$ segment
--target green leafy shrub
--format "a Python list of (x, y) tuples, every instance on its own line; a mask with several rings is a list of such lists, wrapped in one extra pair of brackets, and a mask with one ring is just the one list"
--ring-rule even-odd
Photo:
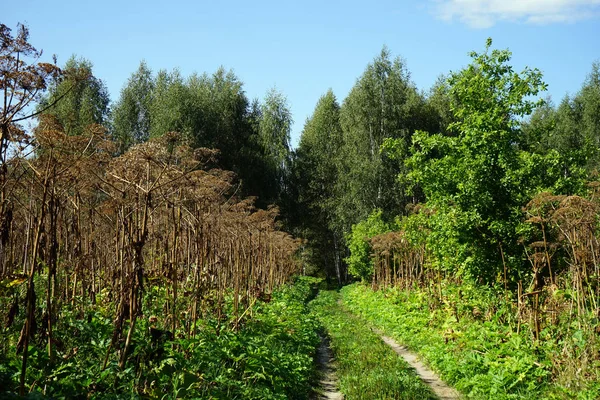
[(373, 264), (370, 257), (371, 249), (368, 239), (379, 234), (391, 231), (391, 226), (382, 219), (382, 210), (375, 210), (367, 219), (353, 225), (351, 233), (347, 236), (347, 242), (350, 254), (345, 260), (348, 265), (348, 270), (352, 275), (365, 281), (368, 281), (373, 273)]

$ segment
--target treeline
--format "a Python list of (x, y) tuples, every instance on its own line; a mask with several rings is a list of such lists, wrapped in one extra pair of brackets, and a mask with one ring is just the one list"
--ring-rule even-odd
[[(537, 340), (545, 325), (561, 320), (582, 322), (592, 333), (600, 290), (597, 177), (600, 155), (600, 64), (595, 64), (579, 92), (556, 105), (538, 98), (547, 87), (538, 69), (512, 70), (509, 51), (492, 49), (490, 40), (482, 53), (473, 52), (470, 66), (440, 78), (429, 92), (420, 91), (411, 80), (405, 62), (385, 49), (369, 64), (341, 105), (331, 90), (321, 97), (304, 127), (297, 150), (290, 149), (291, 115), (283, 94), (271, 89), (262, 102), (246, 98), (241, 80), (223, 68), (212, 74), (182, 76), (177, 70), (152, 72), (143, 61), (112, 104), (103, 81), (93, 75), (91, 62), (73, 57), (63, 67), (38, 61), (41, 55), (28, 41), (28, 30), (20, 25), (16, 35), (0, 23), (1, 106), (0, 129), (0, 311), (5, 322), (0, 343), (5, 362), (0, 378), (18, 376), (21, 394), (52, 375), (28, 368), (28, 351), (34, 352), (36, 365), (59, 366), (58, 355), (67, 360), (75, 347), (59, 342), (76, 320), (111, 320), (112, 330), (99, 347), (98, 377), (110, 369), (124, 371), (139, 360), (131, 349), (147, 338), (148, 330), (135, 329), (137, 324), (193, 339), (202, 332), (199, 320), (210, 315), (233, 330), (241, 329), (259, 300), (268, 301), (271, 291), (296, 273), (319, 274), (339, 285), (358, 278), (375, 286), (435, 287), (442, 303), (442, 282), (468, 282), (497, 289), (513, 305), (520, 321), (530, 320), (532, 336)], [(148, 390), (138, 369), (137, 393)], [(281, 228), (307, 240), (297, 241)], [(30, 120), (36, 128), (24, 128)]]
[[(429, 92), (420, 92), (411, 81), (404, 62), (400, 58), (392, 59), (387, 48), (368, 66), (341, 105), (330, 90), (319, 100), (312, 115), (306, 122), (295, 157), (293, 174), (303, 215), (310, 215), (298, 226), (309, 239), (308, 260), (342, 281), (346, 280), (344, 258), (352, 276), (368, 280), (373, 277), (372, 250), (365, 239), (390, 230), (405, 230), (411, 241), (425, 245), (428, 263), (461, 276), (492, 284), (498, 280), (512, 287), (531, 276), (531, 266), (523, 244), (533, 240), (537, 233), (528, 228), (523, 208), (540, 193), (589, 196), (589, 182), (595, 181), (599, 159), (600, 121), (600, 66), (595, 64), (579, 92), (574, 97), (566, 97), (556, 108), (550, 99), (539, 99), (546, 87), (539, 70), (526, 68), (522, 73), (515, 72), (510, 64), (510, 51), (491, 49), (491, 40), (483, 53), (472, 53), (472, 63), (464, 69), (440, 78)], [(352, 250), (349, 255), (344, 243)]]
[(292, 121), (286, 98), (274, 88), (268, 91), (262, 103), (257, 99), (250, 101), (244, 91), (243, 84), (233, 72), (220, 68), (213, 74), (193, 74), (185, 78), (177, 69), (172, 71), (160, 70), (154, 74), (143, 61), (124, 86), (117, 100), (112, 104), (104, 82), (93, 75), (92, 64), (89, 60), (71, 57), (62, 69), (65, 73), (64, 79), (50, 83), (48, 92), (38, 105), (38, 110), (44, 110), (45, 115), (53, 115), (62, 126), (66, 134), (72, 136), (81, 135), (89, 124), (101, 124), (116, 146), (115, 155), (123, 154), (132, 146), (163, 135), (167, 132), (179, 132), (193, 148), (203, 147), (221, 150), (218, 163), (221, 168), (235, 172), (241, 184), (241, 194), (255, 196), (263, 207), (280, 200), (290, 156), (290, 133)]
[(298, 225), (303, 237), (309, 238), (309, 248), (305, 255), (308, 262), (326, 272), (327, 276), (337, 278), (339, 284), (349, 279), (344, 260), (347, 255), (347, 237), (354, 224), (366, 219), (373, 210), (382, 210), (388, 218), (403, 213), (406, 205), (422, 198), (419, 191), (408, 191), (408, 186), (396, 178), (407, 168), (380, 149), (386, 138), (398, 139), (399, 150), (407, 152), (414, 132), (418, 130), (438, 131), (445, 128), (448, 116), (444, 84), (442, 78), (428, 96), (419, 92), (412, 82), (404, 61), (399, 58), (392, 58), (388, 49), (384, 48), (381, 53), (366, 69), (341, 105), (330, 90), (319, 99), (313, 114), (306, 122), (294, 160), (293, 177), (302, 218), (298, 218)]

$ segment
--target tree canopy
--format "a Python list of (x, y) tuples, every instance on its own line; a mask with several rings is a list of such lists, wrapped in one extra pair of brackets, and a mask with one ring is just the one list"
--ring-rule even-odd
[(49, 88), (47, 93), (38, 106), (38, 110), (45, 110), (44, 113), (54, 116), (62, 125), (68, 135), (76, 136), (82, 134), (86, 127), (92, 124), (108, 125), (110, 118), (110, 98), (105, 84), (99, 79), (93, 75), (93, 65), (89, 60), (77, 58), (73, 55), (66, 63), (63, 69), (69, 75), (59, 82), (54, 82)]

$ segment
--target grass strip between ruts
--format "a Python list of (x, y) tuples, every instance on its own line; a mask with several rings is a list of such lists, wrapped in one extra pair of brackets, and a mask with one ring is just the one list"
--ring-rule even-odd
[(331, 345), (337, 365), (337, 372), (340, 383), (340, 390), (345, 396), (345, 400), (360, 399), (431, 399), (435, 398), (428, 387), (421, 381), (409, 365), (399, 357), (371, 330), (363, 319), (348, 312), (338, 302), (339, 294), (332, 291), (322, 291), (316, 299), (311, 302), (311, 307), (323, 325), (331, 339)]

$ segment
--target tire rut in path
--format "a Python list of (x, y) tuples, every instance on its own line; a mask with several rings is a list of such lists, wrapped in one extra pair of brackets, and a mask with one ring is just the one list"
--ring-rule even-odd
[(421, 379), (426, 384), (430, 387), (436, 396), (441, 400), (457, 400), (461, 398), (460, 394), (453, 388), (449, 386), (444, 382), (431, 370), (420, 361), (418, 359), (417, 355), (408, 350), (406, 347), (400, 345), (393, 339), (384, 335), (381, 331), (374, 329), (374, 330), (388, 346), (389, 346), (411, 366), (415, 369), (416, 373)]
[(319, 386), (319, 391), (310, 398), (313, 400), (343, 400), (344, 398), (343, 394), (338, 391), (338, 380), (335, 367), (333, 361), (333, 355), (329, 345), (329, 339), (326, 335), (320, 334), (321, 343), (317, 351), (316, 361), (320, 375)]

